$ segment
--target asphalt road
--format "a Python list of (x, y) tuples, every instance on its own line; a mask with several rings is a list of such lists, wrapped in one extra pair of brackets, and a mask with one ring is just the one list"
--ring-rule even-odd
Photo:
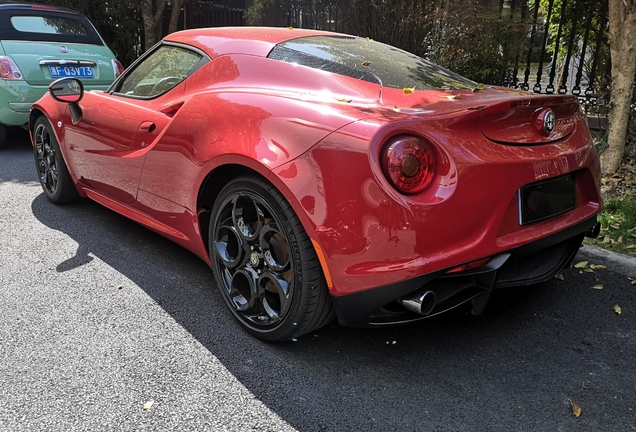
[[(465, 309), (413, 325), (387, 329), (346, 329), (334, 324), (294, 342), (273, 345), (257, 341), (240, 330), (213, 285), (211, 269), (193, 255), (152, 232), (88, 200), (71, 206), (55, 206), (46, 200), (37, 181), (31, 149), (25, 134), (19, 133), (0, 154), (0, 431), (529, 431), (636, 431), (636, 285), (611, 269), (581, 274), (575, 269), (565, 270), (563, 282), (555, 279), (535, 288), (499, 292), (483, 316), (473, 317)], [(573, 416), (571, 402), (583, 409), (580, 418)], [(614, 311), (615, 304), (623, 308), (620, 316)], [(591, 288), (600, 282), (602, 290)]]

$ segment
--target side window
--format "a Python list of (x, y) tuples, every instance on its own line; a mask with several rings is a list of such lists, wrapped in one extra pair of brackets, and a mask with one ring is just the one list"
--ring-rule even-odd
[(181, 47), (167, 45), (163, 45), (147, 57), (140, 63), (124, 78), (116, 92), (124, 95), (145, 98), (153, 98), (171, 89), (181, 82), (195, 70), (203, 57), (201, 54)]

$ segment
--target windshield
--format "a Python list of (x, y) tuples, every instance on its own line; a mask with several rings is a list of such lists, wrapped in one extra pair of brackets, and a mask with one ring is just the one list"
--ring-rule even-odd
[(415, 88), (415, 90), (474, 89), (477, 84), (457, 74), (408, 52), (368, 39), (349, 37), (325, 36), (312, 36), (287, 41), (277, 45), (267, 57), (344, 75), (394, 88)]

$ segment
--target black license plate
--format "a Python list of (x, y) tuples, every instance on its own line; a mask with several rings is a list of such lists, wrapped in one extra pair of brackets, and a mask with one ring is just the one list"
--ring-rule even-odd
[(563, 214), (576, 208), (576, 185), (574, 173), (569, 175), (563, 176), (523, 186), (519, 191), (520, 224), (524, 225), (552, 218)]

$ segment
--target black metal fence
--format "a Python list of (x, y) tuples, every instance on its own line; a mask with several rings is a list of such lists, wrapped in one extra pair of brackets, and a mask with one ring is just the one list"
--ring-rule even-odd
[(245, 25), (244, 15), (246, 11), (244, 0), (216, 0), (212, 1), (198, 0), (188, 2), (184, 9), (185, 13), (185, 20), (183, 24), (184, 28), (218, 27), (223, 26), (240, 26)]
[[(334, 31), (364, 36), (399, 47), (429, 59), (478, 81), (490, 84), (503, 85), (546, 94), (576, 94), (590, 112), (604, 112), (608, 97), (609, 51), (607, 39), (607, 0), (393, 0), (389, 1), (355, 0), (283, 0), (282, 5), (268, 11), (268, 22), (286, 26)], [(245, 25), (244, 14), (246, 9), (244, 0), (197, 0), (187, 5), (186, 24), (187, 28), (229, 25)]]

